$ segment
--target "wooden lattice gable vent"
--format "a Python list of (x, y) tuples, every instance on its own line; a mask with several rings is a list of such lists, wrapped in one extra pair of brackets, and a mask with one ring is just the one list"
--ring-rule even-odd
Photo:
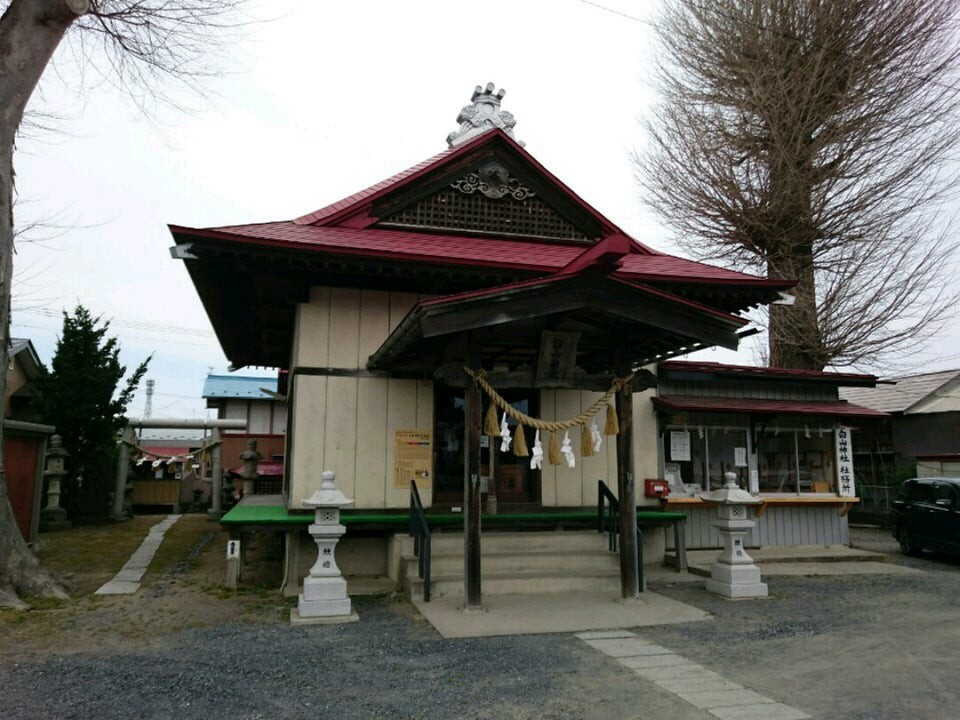
[(496, 160), (488, 160), (467, 168), (456, 176), (447, 179), (444, 186), (383, 217), (377, 225), (384, 227), (528, 238), (589, 243), (597, 236), (597, 229), (579, 227), (538, 194), (536, 187)]
[(504, 153), (485, 153), (466, 162), (458, 163), (417, 188), (410, 188), (399, 196), (387, 198), (374, 206), (372, 215), (379, 217), (377, 227), (535, 239), (590, 244), (606, 233), (602, 224), (574, 200), (566, 191), (525, 163)]

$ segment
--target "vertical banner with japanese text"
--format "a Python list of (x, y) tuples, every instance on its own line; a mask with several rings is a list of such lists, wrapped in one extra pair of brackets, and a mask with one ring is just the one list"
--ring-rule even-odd
[(841, 426), (836, 429), (836, 446), (838, 493), (840, 497), (855, 497), (855, 490), (851, 431), (851, 427)]

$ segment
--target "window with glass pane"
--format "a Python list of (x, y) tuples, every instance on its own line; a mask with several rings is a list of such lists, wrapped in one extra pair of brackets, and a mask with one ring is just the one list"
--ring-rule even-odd
[(670, 428), (663, 435), (665, 462), (672, 465), (679, 470), (680, 482), (684, 484), (697, 484), (706, 490), (707, 486), (707, 460), (705, 434), (696, 429), (684, 428)]
[(760, 485), (759, 489), (761, 493), (797, 492), (796, 433), (791, 430), (782, 430), (768, 429), (762, 433), (758, 441), (757, 454)]
[(733, 471), (737, 476), (738, 485), (742, 488), (747, 488), (747, 438), (745, 429), (722, 428), (724, 429), (707, 429), (709, 464), (709, 486), (715, 489), (723, 486), (725, 482), (724, 473)]
[(834, 436), (832, 430), (823, 432), (815, 431), (800, 431), (796, 432), (799, 467), (800, 492), (824, 493), (835, 492), (834, 449)]

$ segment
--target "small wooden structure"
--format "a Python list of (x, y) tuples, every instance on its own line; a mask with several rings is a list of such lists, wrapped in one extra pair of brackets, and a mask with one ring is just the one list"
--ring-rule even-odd
[(741, 488), (760, 498), (756, 524), (745, 540), (750, 547), (785, 545), (828, 545), (849, 543), (847, 513), (858, 501), (853, 471), (852, 427), (867, 428), (887, 419), (886, 414), (839, 398), (838, 387), (871, 388), (878, 382), (873, 375), (728, 365), (716, 363), (672, 360), (658, 364), (658, 393), (652, 402), (657, 411), (662, 464), (658, 476), (668, 481), (671, 493), (663, 499), (663, 507), (687, 513), (686, 545), (691, 548), (718, 548), (717, 511), (698, 496), (723, 486), (725, 474), (733, 471)]
[(41, 510), (43, 502), (43, 475), (45, 467), (45, 455), (49, 437), (54, 433), (54, 427), (13, 420), (3, 420), (4, 459), (9, 497), (16, 521), (25, 541), (29, 544), (35, 542), (39, 527)]

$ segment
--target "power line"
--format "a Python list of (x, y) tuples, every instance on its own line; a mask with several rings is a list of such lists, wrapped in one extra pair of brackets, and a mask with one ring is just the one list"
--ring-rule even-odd
[[(148, 331), (197, 337), (211, 338), (215, 337), (213, 332), (208, 330), (133, 320), (127, 320), (114, 317), (105, 319), (111, 326), (115, 326)], [(42, 308), (19, 308), (13, 307), (11, 313), (31, 314), (58, 318), (62, 317), (63, 312)]]
[(596, 8), (634, 21), (656, 29), (655, 24), (645, 19), (639, 18), (621, 11), (593, 2), (590, 0), (580, 0), (582, 3)]

